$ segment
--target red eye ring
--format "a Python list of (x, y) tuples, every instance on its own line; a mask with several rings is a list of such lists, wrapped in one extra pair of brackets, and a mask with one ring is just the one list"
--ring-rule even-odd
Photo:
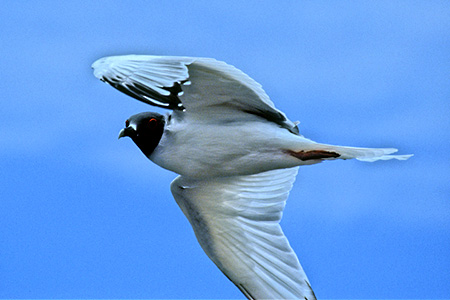
[(125, 122), (125, 126), (128, 127), (130, 124), (129, 120), (127, 119)]
[(150, 118), (152, 119), (149, 119), (148, 123), (151, 129), (152, 127), (152, 129), (155, 128), (157, 126), (158, 122), (155, 118)]

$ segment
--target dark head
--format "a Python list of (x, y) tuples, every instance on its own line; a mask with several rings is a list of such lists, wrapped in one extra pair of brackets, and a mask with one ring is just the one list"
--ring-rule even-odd
[(164, 116), (157, 113), (149, 112), (145, 112), (134, 115), (127, 119), (125, 123), (126, 127), (120, 131), (119, 138), (127, 136), (131, 138), (134, 142), (148, 158), (152, 154), (154, 150), (158, 144), (162, 136), (164, 129), (165, 121)]

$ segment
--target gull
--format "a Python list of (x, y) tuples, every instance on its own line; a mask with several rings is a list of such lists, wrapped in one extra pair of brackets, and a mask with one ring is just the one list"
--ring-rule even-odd
[(137, 55), (103, 57), (92, 64), (96, 77), (124, 93), (145, 103), (173, 111), (165, 115), (152, 112), (144, 112), (129, 117), (118, 137), (130, 137), (146, 157), (158, 165), (180, 175), (169, 186), (178, 205), (191, 224), (199, 243), (207, 255), (231, 282), (249, 299), (316, 299), (308, 279), (279, 224), (289, 194), (300, 166), (319, 163), (326, 160), (353, 159), (369, 162), (392, 159), (405, 160), (412, 155), (392, 155), (398, 150), (391, 148), (362, 148), (338, 146), (318, 143), (306, 138), (299, 133), (298, 122), (292, 122), (274, 104), (259, 84), (243, 72), (228, 64), (209, 58)]

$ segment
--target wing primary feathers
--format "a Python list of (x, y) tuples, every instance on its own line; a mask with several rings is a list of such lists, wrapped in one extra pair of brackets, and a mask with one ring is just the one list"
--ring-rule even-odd
[(177, 95), (181, 88), (178, 83), (170, 88), (163, 87), (163, 89), (168, 91), (171, 93), (167, 96), (165, 96), (136, 81), (131, 84), (126, 84), (126, 85), (122, 82), (103, 76), (102, 80), (120, 91), (142, 102), (159, 107), (168, 109), (179, 110), (183, 110), (185, 109)]
[(248, 300), (256, 300), (256, 298), (246, 289), (244, 285), (235, 283), (226, 273), (222, 271), (222, 272), (230, 281), (234, 283), (237, 288), (241, 291)]
[(254, 298), (250, 292), (241, 284), (235, 286), (239, 287), (238, 288), (244, 295), (247, 299), (252, 300), (256, 300), (256, 298)]
[[(310, 289), (311, 293), (312, 293), (313, 299), (310, 300), (317, 300), (317, 298), (308, 280), (305, 280), (306, 283)], [(306, 297), (303, 298), (306, 300), (308, 300), (308, 298)]]

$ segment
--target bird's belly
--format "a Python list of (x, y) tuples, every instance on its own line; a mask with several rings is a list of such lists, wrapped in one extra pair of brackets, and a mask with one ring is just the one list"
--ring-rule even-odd
[(151, 159), (157, 164), (162, 167), (172, 171), (178, 174), (190, 177), (196, 177), (245, 175), (254, 174), (274, 169), (291, 167), (295, 165), (282, 163), (286, 154), (282, 152), (260, 152), (248, 153), (235, 151), (231, 153), (221, 153), (209, 148), (207, 149), (199, 147), (194, 149), (192, 153), (186, 152), (180, 153), (176, 156), (164, 157), (164, 155), (160, 156), (156, 159), (152, 157)]
[(257, 128), (237, 126), (222, 126), (216, 128), (212, 126), (204, 127), (196, 127), (165, 134), (157, 148), (149, 158), (158, 165), (181, 175), (192, 177), (225, 176), (253, 174), (275, 169), (292, 167), (298, 165), (298, 160), (286, 153), (292, 138), (296, 136), (283, 129), (267, 126), (267, 128), (259, 126)]

